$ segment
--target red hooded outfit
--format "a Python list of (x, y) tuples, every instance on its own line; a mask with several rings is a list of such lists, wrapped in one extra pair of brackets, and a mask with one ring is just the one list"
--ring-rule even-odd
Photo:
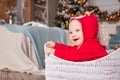
[(55, 51), (54, 55), (60, 58), (71, 61), (87, 61), (97, 59), (107, 55), (107, 53), (103, 47), (100, 43), (97, 38), (98, 32), (98, 21), (96, 17), (92, 14), (88, 15), (83, 16), (85, 17), (79, 18), (72, 18), (79, 21), (82, 25), (83, 36), (84, 40), (81, 46), (80, 47), (79, 49), (78, 46), (70, 46), (63, 44), (59, 43), (55, 43)]

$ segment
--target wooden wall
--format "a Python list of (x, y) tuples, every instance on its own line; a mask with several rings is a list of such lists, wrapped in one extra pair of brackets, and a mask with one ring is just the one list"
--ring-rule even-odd
[[(46, 11), (46, 15), (48, 16), (45, 16), (46, 18), (45, 22), (43, 23), (45, 23), (49, 26), (55, 26), (54, 23), (54, 19), (56, 15), (56, 9), (58, 4), (58, 0), (46, 0), (45, 8), (46, 7), (45, 9), (47, 9), (42, 11)], [(34, 14), (35, 10), (34, 12), (35, 8), (35, 1), (33, 0), (26, 0), (25, 3), (25, 18), (26, 20), (25, 21), (27, 22), (35, 20), (34, 17), (35, 19)], [(38, 6), (39, 7), (42, 5)], [(38, 15), (40, 14), (39, 12)], [(41, 17), (42, 19), (42, 16)]]
[[(46, 22), (45, 23), (49, 26), (55, 26), (54, 23), (54, 19), (56, 15), (56, 9), (58, 4), (58, 0), (44, 0), (46, 1), (45, 5), (45, 9), (47, 10), (43, 10), (46, 12), (45, 18), (46, 16)], [(18, 6), (15, 4), (17, 4), (17, 0), (0, 0), (0, 18), (5, 20), (7, 23), (9, 20), (9, 16), (6, 14), (7, 10), (11, 8), (13, 6), (14, 7)], [(24, 12), (25, 18), (25, 22), (34, 21), (35, 19), (35, 14), (34, 16), (35, 8), (35, 0), (25, 0), (25, 5), (24, 3), (25, 8)], [(40, 14), (39, 12), (38, 14)]]
[(51, 26), (55, 26), (54, 21), (56, 14), (56, 12), (58, 4), (58, 0), (46, 0), (47, 2), (46, 1), (47, 13), (47, 25), (51, 27)]
[(25, 22), (28, 22), (34, 20), (34, 0), (25, 0)]

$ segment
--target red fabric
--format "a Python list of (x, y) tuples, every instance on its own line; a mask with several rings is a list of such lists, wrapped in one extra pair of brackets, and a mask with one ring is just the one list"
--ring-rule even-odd
[(82, 28), (84, 39), (83, 43), (79, 49), (77, 46), (70, 46), (59, 43), (56, 43), (54, 49), (55, 47), (55, 51), (54, 55), (56, 55), (56, 56), (66, 60), (75, 61), (87, 61), (97, 59), (107, 55), (107, 53), (103, 47), (99, 42), (97, 38), (98, 32), (98, 22), (96, 17), (92, 14), (91, 15), (87, 15), (81, 18), (76, 18), (76, 21), (77, 19), (80, 23), (81, 21), (82, 27)]

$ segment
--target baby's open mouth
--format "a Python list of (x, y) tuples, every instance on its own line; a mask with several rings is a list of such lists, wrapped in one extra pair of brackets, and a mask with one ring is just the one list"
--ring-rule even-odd
[(79, 38), (75, 38), (77, 39), (72, 39), (75, 41), (79, 40)]

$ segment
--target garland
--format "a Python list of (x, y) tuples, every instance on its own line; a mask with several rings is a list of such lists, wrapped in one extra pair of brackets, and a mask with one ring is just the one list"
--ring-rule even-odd
[[(68, 29), (69, 20), (72, 16), (73, 17), (79, 16), (85, 14), (86, 11), (90, 11), (95, 10), (94, 14), (97, 16), (99, 21), (101, 22), (105, 21), (109, 23), (113, 23), (120, 22), (120, 10), (116, 11), (114, 11), (114, 12), (110, 14), (106, 11), (101, 12), (103, 11), (99, 11), (101, 10), (97, 7), (99, 6), (87, 6), (87, 0), (59, 0), (59, 4), (57, 10), (57, 15), (55, 19), (55, 22), (56, 26), (66, 29)], [(118, 0), (119, 1), (120, 3), (120, 0)]]
[(120, 22), (120, 10), (116, 11), (115, 11), (110, 14), (106, 11), (102, 12), (100, 10), (97, 6), (89, 6), (89, 9), (87, 10), (92, 11), (90, 10), (95, 10), (94, 14), (95, 13), (97, 15), (100, 22), (107, 21), (105, 22), (113, 23)]

